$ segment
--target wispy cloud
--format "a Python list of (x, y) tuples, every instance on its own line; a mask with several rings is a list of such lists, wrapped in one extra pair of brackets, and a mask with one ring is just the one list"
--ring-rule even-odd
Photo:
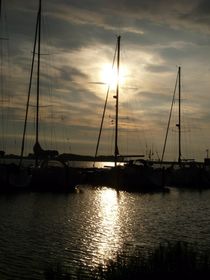
[[(40, 101), (42, 105), (40, 110), (42, 126), (45, 131), (41, 140), (52, 143), (52, 137), (58, 145), (61, 153), (69, 144), (66, 138), (71, 138), (73, 151), (93, 155), (107, 88), (102, 79), (101, 74), (104, 65), (112, 62), (114, 54), (117, 34), (122, 35), (121, 64), (127, 67), (125, 83), (120, 89), (120, 125), (123, 139), (126, 131), (132, 132), (132, 137), (136, 144), (132, 146), (133, 151), (137, 146), (144, 150), (146, 146), (156, 146), (157, 150), (161, 150), (177, 73), (177, 66), (182, 66), (182, 109), (183, 119), (193, 120), (184, 123), (192, 127), (191, 132), (197, 145), (193, 146), (198, 152), (200, 158), (200, 151), (208, 148), (208, 132), (210, 128), (209, 105), (209, 45), (210, 5), (208, 0), (181, 1), (153, 0), (125, 0), (119, 1), (103, 0), (67, 1), (45, 0), (43, 4), (41, 47), (41, 54)], [(8, 50), (3, 60), (2, 76), (9, 86), (3, 89), (3, 98), (8, 101), (2, 110), (9, 117), (4, 119), (4, 123), (16, 123), (7, 127), (7, 134), (20, 139), (22, 131), (27, 96), (35, 28), (38, 1), (12, 0), (8, 2), (4, 1), (4, 19), (0, 28), (1, 33), (10, 39), (2, 44), (3, 49)], [(35, 109), (36, 79), (34, 72), (28, 130), (29, 138), (33, 139), (34, 130), (33, 126)], [(107, 135), (113, 133), (113, 125), (115, 104), (112, 97), (115, 92), (111, 91), (105, 125)], [(137, 135), (137, 139), (142, 138), (141, 146), (136, 139), (134, 131)], [(31, 145), (27, 145), (27, 152), (31, 151)], [(103, 140), (103, 145), (107, 146), (107, 140)], [(172, 136), (175, 142), (176, 137)]]

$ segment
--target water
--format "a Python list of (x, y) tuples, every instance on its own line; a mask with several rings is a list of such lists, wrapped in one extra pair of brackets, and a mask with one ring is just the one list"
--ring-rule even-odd
[(95, 189), (83, 187), (81, 192), (66, 195), (62, 194), (38, 193), (33, 193), (10, 195), (0, 195), (0, 280), (19, 279), (43, 279), (43, 271), (49, 266), (59, 263), (73, 271), (80, 267), (92, 268), (115, 257), (116, 253), (126, 246), (140, 246), (145, 249), (157, 245), (160, 241), (183, 240), (192, 243), (196, 242), (202, 250), (210, 246), (210, 189), (200, 192), (180, 191), (172, 188), (168, 194), (135, 194), (123, 192), (117, 193), (114, 189), (105, 188)]

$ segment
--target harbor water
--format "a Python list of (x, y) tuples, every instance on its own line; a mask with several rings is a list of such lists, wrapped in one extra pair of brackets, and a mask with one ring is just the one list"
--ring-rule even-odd
[(132, 248), (139, 247), (146, 250), (155, 246), (162, 242), (181, 240), (198, 245), (199, 249), (203, 250), (210, 247), (210, 190), (199, 191), (179, 190), (172, 187), (168, 193), (145, 194), (118, 192), (113, 189), (105, 187), (97, 188), (92, 188), (88, 186), (80, 186), (78, 192), (67, 194), (39, 193), (0, 194), (0, 280), (17, 279), (44, 279), (45, 268), (59, 264), (74, 273), (81, 268), (89, 270), (96, 267), (100, 264), (105, 264), (107, 260), (114, 259), (117, 253), (127, 247)]

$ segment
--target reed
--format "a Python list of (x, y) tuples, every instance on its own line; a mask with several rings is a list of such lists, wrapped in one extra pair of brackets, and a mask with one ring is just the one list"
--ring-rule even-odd
[(177, 279), (181, 278), (190, 279), (210, 279), (210, 256), (209, 252), (199, 252), (196, 245), (191, 245), (185, 242), (168, 242), (166, 243), (162, 243), (154, 249), (145, 253), (145, 251), (138, 249), (134, 250), (132, 255), (129, 255), (125, 252), (118, 253), (115, 259), (108, 261), (106, 265), (100, 265), (95, 269), (85, 273), (81, 268), (73, 275), (69, 272), (64, 270), (60, 265), (54, 269), (48, 270), (48, 274), (45, 273), (46, 280), (51, 279), (61, 280), (76, 279), (106, 280), (137, 279), (158, 279)]

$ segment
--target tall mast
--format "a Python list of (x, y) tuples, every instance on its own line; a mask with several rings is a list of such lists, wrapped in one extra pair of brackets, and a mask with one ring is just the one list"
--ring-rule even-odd
[[(41, 0), (39, 0), (39, 17), (38, 24), (38, 53), (37, 70), (37, 92), (36, 109), (36, 144), (40, 143), (39, 142), (39, 105), (40, 87), (40, 53), (41, 35)], [(36, 162), (35, 164), (37, 167), (38, 163), (38, 157), (36, 154)]]
[(116, 109), (115, 126), (115, 158), (115, 168), (117, 164), (117, 157), (119, 153), (118, 146), (118, 117), (119, 99), (119, 77), (120, 59), (120, 44), (121, 36), (118, 36), (117, 39), (117, 78), (116, 95)]
[(20, 167), (22, 163), (24, 150), (25, 142), (26, 129), (28, 116), (29, 105), (31, 92), (32, 81), (34, 65), (36, 49), (37, 37), (39, 22), (40, 8), (39, 6), (39, 11), (38, 9), (36, 24), (35, 35), (33, 49), (33, 54), (31, 67), (30, 78), (29, 86), (28, 90), (27, 105), (26, 104), (25, 119), (24, 124), (23, 135), (21, 148), (21, 152), (19, 165)]
[(178, 132), (179, 137), (178, 135), (179, 139), (178, 137), (179, 149), (178, 162), (180, 165), (181, 161), (181, 69), (180, 65), (178, 69), (179, 85), (178, 83), (179, 89), (179, 109), (178, 114), (179, 112), (178, 122), (179, 120), (177, 127), (178, 127), (178, 131), (179, 133)]
[[(110, 89), (110, 85), (109, 83), (107, 90), (105, 102), (103, 112), (100, 128), (97, 142), (95, 154), (94, 160), (93, 167), (95, 167), (95, 164), (98, 151), (101, 135), (104, 121), (105, 114), (108, 100), (108, 98)], [(116, 57), (117, 49), (117, 43), (116, 46), (113, 60), (112, 65), (112, 71), (113, 69)]]
[(177, 73), (176, 82), (175, 81), (175, 86), (174, 90), (173, 95), (171, 106), (169, 116), (167, 127), (165, 138), (164, 143), (162, 154), (161, 159), (161, 163), (163, 163), (163, 160), (165, 152), (166, 146), (168, 135), (170, 124), (172, 113), (172, 111), (175, 99), (176, 89), (177, 91), (177, 86), (179, 78), (179, 73)]

